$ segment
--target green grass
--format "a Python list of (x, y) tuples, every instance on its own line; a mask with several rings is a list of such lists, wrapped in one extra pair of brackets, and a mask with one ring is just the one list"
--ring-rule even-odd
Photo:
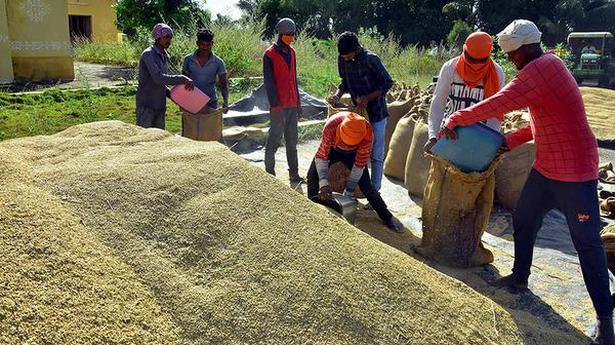
[[(438, 72), (443, 61), (452, 55), (446, 54), (436, 57), (429, 56), (422, 50), (413, 46), (403, 48), (392, 38), (385, 38), (370, 30), (360, 32), (360, 38), (363, 45), (378, 54), (395, 80), (401, 83), (426, 85)], [(225, 61), (230, 78), (262, 76), (262, 55), (268, 44), (261, 39), (262, 25), (253, 24), (242, 27), (230, 25), (215, 25), (211, 28), (216, 35), (214, 51)], [(293, 45), (297, 53), (299, 84), (306, 92), (318, 97), (326, 97), (331, 86), (339, 83), (336, 42), (332, 40), (320, 40), (301, 34)], [(142, 30), (136, 37), (123, 43), (79, 42), (75, 48), (76, 58), (81, 61), (134, 66), (138, 63), (140, 54), (151, 42), (148, 32)], [(180, 72), (183, 57), (193, 52), (196, 47), (194, 33), (176, 31), (170, 51), (172, 70)]]
[[(136, 91), (133, 86), (120, 89), (107, 89), (67, 91), (55, 90), (49, 90), (39, 94), (13, 94), (0, 92), (0, 140), (39, 135), (47, 135), (56, 133), (74, 125), (97, 121), (112, 120), (118, 120), (134, 124), (136, 111), (135, 98)], [(166, 126), (168, 131), (178, 133), (181, 129), (181, 113), (178, 107), (171, 102), (167, 102)], [(230, 96), (233, 101), (238, 100), (248, 91), (240, 85), (233, 88)]]
[[(116, 90), (105, 89), (90, 90), (86, 81), (83, 90), (71, 91), (49, 90), (41, 94), (31, 94), (19, 95), (0, 92), (0, 140), (36, 135), (43, 135), (56, 133), (73, 125), (102, 120), (119, 120), (129, 123), (135, 123), (135, 87), (131, 86)], [(425, 85), (430, 82), (433, 75), (437, 74), (442, 63), (450, 54), (434, 57), (428, 55), (416, 47), (401, 48), (394, 39), (381, 37), (375, 32), (368, 30), (360, 33), (360, 38), (364, 46), (378, 54), (395, 80), (400, 83)], [(213, 25), (212, 29), (216, 35), (214, 51), (225, 60), (230, 78), (259, 77), (262, 73), (262, 55), (268, 44), (261, 39), (261, 25), (253, 24), (246, 27)], [(337, 68), (337, 51), (335, 41), (318, 40), (301, 34), (294, 45), (297, 53), (299, 82), (301, 88), (312, 95), (323, 98), (328, 95), (330, 87), (339, 83)], [(141, 52), (152, 43), (148, 32), (141, 30), (136, 37), (123, 43), (79, 42), (75, 48), (76, 58), (82, 61), (129, 66), (136, 66)], [(192, 33), (176, 32), (170, 52), (172, 67), (174, 71), (180, 71), (183, 57), (195, 50), (195, 38)], [(261, 83), (257, 80), (235, 79), (230, 82), (230, 101), (235, 102)], [(179, 132), (181, 125), (181, 115), (177, 106), (169, 102), (167, 113), (167, 129), (172, 132)], [(313, 128), (302, 134), (305, 138), (314, 136)], [(316, 135), (321, 135), (317, 128)]]

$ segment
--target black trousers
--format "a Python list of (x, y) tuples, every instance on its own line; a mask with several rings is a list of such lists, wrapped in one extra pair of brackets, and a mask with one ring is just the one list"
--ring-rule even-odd
[(532, 169), (517, 204), (513, 217), (515, 254), (513, 272), (517, 279), (528, 281), (533, 257), (533, 248), (544, 217), (548, 211), (555, 208), (560, 210), (565, 215), (572, 240), (578, 255), (585, 284), (599, 319), (612, 316), (612, 306), (606, 257), (602, 241), (599, 234), (600, 230), (600, 217), (596, 192), (597, 181), (577, 182), (565, 182), (552, 180)]
[(275, 113), (270, 113), (271, 121), (265, 148), (265, 168), (268, 173), (275, 175), (275, 154), (281, 144), (282, 137), (284, 137), (285, 143), (288, 167), (289, 173), (294, 174), (298, 174), (298, 156), (297, 152), (298, 132), (298, 110), (295, 108), (291, 109), (285, 109), (281, 112)]
[[(383, 221), (387, 222), (393, 217), (380, 194), (372, 186), (368, 170), (369, 169), (365, 168), (363, 174), (358, 182), (358, 185), (372, 207)], [(350, 169), (353, 167), (356, 153), (351, 151), (345, 151), (334, 149), (332, 149), (329, 155), (329, 166), (337, 162), (341, 162)], [(319, 194), (319, 178), (315, 163), (313, 159), (307, 175), (308, 198), (311, 199)]]

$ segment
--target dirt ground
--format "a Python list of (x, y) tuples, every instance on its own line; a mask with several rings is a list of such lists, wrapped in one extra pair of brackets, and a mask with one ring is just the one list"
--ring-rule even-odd
[(41, 91), (50, 88), (68, 89), (108, 87), (119, 86), (125, 85), (129, 82), (133, 81), (136, 77), (136, 68), (97, 64), (75, 61), (74, 68), (75, 79), (71, 81), (43, 82), (15, 83), (8, 87), (8, 91), (15, 92)]

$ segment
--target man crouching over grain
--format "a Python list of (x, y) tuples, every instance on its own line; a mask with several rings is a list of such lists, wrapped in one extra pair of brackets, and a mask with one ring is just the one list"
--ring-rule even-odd
[(318, 197), (324, 200), (332, 199), (332, 190), (329, 184), (329, 167), (336, 162), (341, 162), (349, 168), (351, 172), (346, 184), (344, 195), (352, 196), (357, 185), (358, 185), (370, 204), (389, 229), (399, 233), (404, 231), (402, 224), (391, 214), (382, 198), (372, 185), (367, 167), (367, 163), (370, 158), (374, 139), (372, 127), (366, 118), (351, 112), (342, 112), (330, 118), (325, 125), (321, 142), (315, 157), (309, 169), (307, 178), (308, 190), (308, 197), (312, 199)]

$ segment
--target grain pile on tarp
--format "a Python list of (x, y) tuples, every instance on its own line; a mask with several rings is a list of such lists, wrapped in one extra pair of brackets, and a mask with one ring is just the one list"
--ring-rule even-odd
[(590, 87), (580, 87), (583, 98), (589, 123), (593, 131), (598, 138), (605, 139), (615, 139), (615, 91), (606, 89)]
[(1, 204), (0, 225), (0, 282), (0, 342), (8, 344), (34, 343), (187, 344), (307, 344), (523, 344), (520, 333), (510, 314), (463, 284), (374, 239), (346, 223), (216, 143), (207, 143), (178, 138), (160, 130), (146, 130), (118, 122), (102, 122), (73, 127), (54, 136), (18, 139), (0, 143)]
[(489, 221), (494, 196), (495, 180), (495, 170), (500, 161), (496, 159), (485, 172), (464, 173), (448, 161), (438, 156), (426, 154), (432, 161), (424, 197), (422, 210), (423, 234), (419, 250), (421, 254), (428, 256), (442, 263), (454, 266), (467, 267), (478, 266), (493, 262), (493, 254), (483, 246), (481, 239)]

